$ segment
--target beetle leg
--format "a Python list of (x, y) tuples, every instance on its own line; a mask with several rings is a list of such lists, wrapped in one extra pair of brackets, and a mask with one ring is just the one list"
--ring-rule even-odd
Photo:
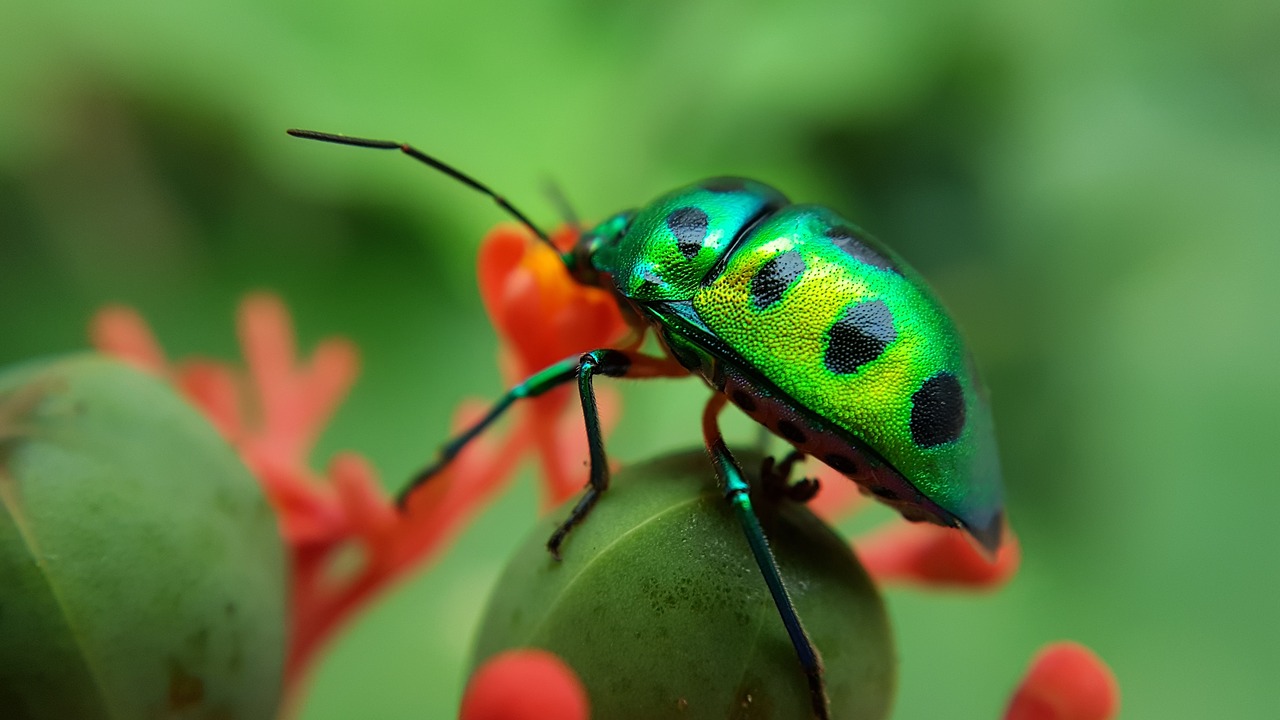
[(797, 450), (792, 450), (780, 461), (771, 455), (766, 455), (762, 461), (761, 478), (765, 483), (775, 485), (771, 490), (785, 490), (789, 484), (790, 477), (795, 464), (803, 460), (805, 455)]
[(560, 557), (559, 548), (573, 527), (583, 521), (609, 484), (609, 472), (592, 379), (597, 375), (635, 378), (680, 377), (688, 374), (687, 370), (671, 358), (657, 358), (621, 350), (602, 349), (585, 353), (578, 362), (576, 371), (589, 448), (589, 482), (584, 493), (567, 518), (556, 530), (548, 541), (547, 548), (556, 559)]
[(461, 433), (445, 443), (440, 449), (436, 461), (419, 472), (397, 496), (397, 505), (403, 509), (409, 495), (420, 486), (427, 482), (448, 465), (465, 446), (501, 416), (516, 400), (538, 396), (558, 386), (573, 380), (578, 374), (579, 358), (574, 356), (560, 361), (536, 373), (512, 388), (490, 408), (487, 414)]
[(556, 559), (560, 558), (559, 547), (571, 529), (585, 518), (608, 485), (609, 475), (598, 411), (592, 380), (596, 374), (618, 377), (626, 375), (631, 364), (628, 354), (614, 350), (598, 350), (584, 354), (578, 364), (576, 372), (588, 442), (590, 469), (589, 482), (585, 492), (571, 511), (569, 518), (558, 527), (547, 542), (547, 548)]
[(704, 412), (703, 427), (705, 443), (717, 473), (724, 484), (724, 493), (740, 523), (752, 552), (778, 610), (809, 685), (811, 700), (816, 717), (825, 720), (829, 718), (828, 702), (822, 677), (823, 671), (821, 657), (804, 629), (784, 584), (777, 564), (751, 503), (748, 485), (737, 462), (727, 448), (718, 424), (718, 415), (726, 403), (726, 397), (718, 393), (713, 395)]
[(798, 450), (793, 450), (778, 463), (772, 456), (766, 456), (762, 464), (761, 477), (767, 490), (777, 496), (784, 497), (795, 502), (805, 503), (812, 499), (820, 488), (818, 478), (803, 477), (792, 483), (790, 479), (794, 465), (804, 460), (806, 455)]
[[(619, 374), (611, 369), (620, 362), (626, 367), (620, 374), (638, 378), (675, 377), (685, 375), (689, 372), (673, 360), (666, 358), (655, 358), (624, 351), (598, 350), (584, 355), (567, 358), (543, 369), (507, 391), (482, 418), (440, 447), (436, 461), (419, 472), (397, 495), (397, 505), (403, 509), (409, 497), (417, 488), (430, 480), (448, 465), (465, 446), (498, 419), (516, 400), (538, 396), (578, 377), (581, 391), (583, 384), (584, 364), (595, 369), (604, 358), (613, 363), (606, 370), (588, 369), (586, 381), (587, 395), (583, 396), (584, 413), (588, 418), (588, 439), (599, 438), (599, 424), (594, 395), (590, 388), (590, 375), (601, 372), (608, 375)], [(592, 442), (592, 486), (596, 485), (596, 444), (600, 446), (602, 458), (602, 442)], [(607, 486), (607, 465), (602, 464), (604, 477), (602, 484)]]
[(795, 464), (804, 460), (805, 454), (797, 450), (792, 450), (779, 462), (772, 456), (765, 455), (760, 472), (763, 487), (771, 496), (784, 498), (796, 502), (805, 503), (815, 496), (819, 488), (819, 481), (815, 478), (804, 477), (792, 483), (790, 477)]
[(815, 497), (820, 489), (820, 482), (818, 478), (814, 477), (804, 477), (787, 486), (785, 490), (786, 497), (794, 502), (803, 503), (807, 503)]

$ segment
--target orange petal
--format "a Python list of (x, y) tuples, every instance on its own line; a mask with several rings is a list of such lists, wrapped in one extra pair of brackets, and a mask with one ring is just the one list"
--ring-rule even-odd
[(238, 331), (249, 374), (260, 402), (263, 440), (268, 439), (286, 455), (293, 456), (299, 451), (298, 428), (300, 421), (296, 404), (295, 378), (296, 354), (294, 333), (287, 309), (278, 297), (263, 293), (249, 295), (241, 303), (238, 314)]
[(330, 544), (347, 533), (349, 526), (332, 487), (319, 484), (306, 470), (276, 463), (269, 458), (247, 458), (249, 467), (261, 483), (281, 524), (281, 532), (291, 545)]
[[(486, 506), (512, 477), (532, 438), (525, 424), (518, 424), (499, 440), (483, 435), (470, 442), (440, 475), (416, 489), (408, 497), (402, 521), (396, 530), (392, 563), (401, 572), (425, 561), (442, 549), (448, 540), (476, 513)], [(478, 418), (487, 409), (476, 403), (465, 403), (456, 415), (455, 428), (467, 425), (466, 420)]]
[[(606, 346), (620, 337), (626, 327), (616, 303), (607, 291), (578, 284), (573, 280), (558, 253), (535, 239), (521, 227), (501, 226), (490, 233), (482, 245), (478, 262), (479, 284), (487, 313), (506, 344), (514, 351), (520, 376), (527, 375), (567, 356)], [(552, 237), (563, 246), (571, 245), (576, 237), (575, 231), (562, 229)]]
[(130, 307), (111, 305), (103, 308), (97, 312), (91, 321), (90, 328), (91, 343), (100, 351), (129, 363), (154, 374), (164, 374), (167, 364), (163, 351), (141, 316)]
[(353, 453), (341, 453), (331, 462), (329, 475), (352, 531), (370, 546), (376, 546), (396, 524), (400, 515), (389, 501), (378, 482), (372, 469), (363, 458)]
[(440, 476), (434, 477), (429, 481), (415, 488), (404, 498), (403, 513), (406, 523), (412, 523), (419, 522), (424, 523), (438, 512), (441, 505), (449, 493), (453, 471), (444, 471)]
[[(407, 524), (433, 524), (447, 499), (455, 493), (453, 486), (456, 478), (468, 479), (485, 473), (491, 458), (496, 457), (491, 429), (472, 440), (447, 467), (429, 481), (415, 488), (406, 499), (404, 511)], [(489, 405), (477, 400), (464, 400), (455, 412), (451, 425), (452, 433), (459, 433), (481, 419), (489, 411)]]
[(184, 395), (197, 406), (228, 440), (235, 442), (241, 438), (244, 430), (238, 378), (230, 367), (213, 361), (189, 361), (181, 364), (176, 373), (176, 383)]
[(994, 588), (1010, 579), (1020, 563), (1020, 549), (1015, 536), (1009, 531), (995, 560), (991, 561), (960, 531), (928, 524), (908, 524), (895, 522), (857, 541), (855, 545), (857, 555), (872, 577), (882, 583), (917, 584), (931, 587)]
[(482, 300), (491, 319), (500, 315), (503, 292), (509, 275), (517, 269), (531, 241), (522, 229), (502, 224), (489, 233), (482, 243), (477, 261), (478, 282)]
[(589, 704), (585, 689), (573, 670), (555, 655), (541, 650), (528, 649), (504, 652), (487, 661), (470, 680), (461, 704), (459, 720), (588, 720)]
[(1119, 687), (1114, 675), (1105, 663), (1086, 647), (1072, 642), (1060, 642), (1044, 647), (1033, 661), (1026, 675), (1011, 701), (1005, 715), (1005, 720), (1109, 720), (1119, 713)]
[(309, 362), (298, 378), (296, 399), (303, 436), (301, 440), (304, 447), (310, 447), (327, 424), (354, 382), (359, 366), (358, 351), (353, 343), (340, 339), (330, 339), (322, 342), (316, 347)]
[(573, 284), (573, 295), (547, 319), (546, 324), (557, 339), (557, 354), (564, 355), (574, 352), (583, 352), (616, 344), (627, 328), (614, 298), (602, 290)]

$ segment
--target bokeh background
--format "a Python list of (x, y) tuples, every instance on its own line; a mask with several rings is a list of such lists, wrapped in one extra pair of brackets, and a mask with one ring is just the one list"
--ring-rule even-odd
[[(897, 718), (995, 718), (1033, 650), (1050, 639), (1075, 638), (1095, 648), (1118, 672), (1128, 718), (1273, 717), (1280, 666), (1280, 548), (1276, 528), (1280, 330), (1275, 275), (1280, 266), (1280, 4), (1273, 2), (811, 2), (388, 2), (380, 3), (116, 0), (102, 3), (17, 0), (0, 10), (0, 363), (84, 348), (86, 320), (107, 301), (139, 307), (173, 353), (235, 357), (232, 311), (244, 292), (268, 287), (292, 306), (304, 343), (338, 333), (360, 344), (364, 373), (317, 454), (358, 448), (395, 484), (432, 454), (458, 401), (500, 392), (496, 339), (482, 312), (472, 270), (478, 241), (503, 216), (486, 200), (399, 156), (306, 143), (283, 135), (292, 125), (412, 141), (490, 182), (545, 225), (558, 217), (542, 188), (554, 178), (584, 217), (596, 218), (705, 175), (742, 174), (768, 180), (795, 198), (833, 205), (890, 243), (931, 279), (965, 331), (993, 393), (1013, 521), (1024, 543), (1025, 565), (1014, 583), (992, 597), (889, 592), (902, 661)], [(382, 599), (338, 640), (316, 674), (302, 718), (437, 718), (455, 713), (473, 629), (489, 586), (536, 513), (534, 481), (529, 472), (431, 570)], [(625, 416), (609, 447), (625, 463), (696, 444), (700, 395), (687, 384), (663, 381), (624, 387)]]

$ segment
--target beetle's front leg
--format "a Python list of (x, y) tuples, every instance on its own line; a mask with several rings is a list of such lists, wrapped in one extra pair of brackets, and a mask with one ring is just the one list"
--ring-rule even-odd
[(449, 465), (464, 448), (503, 415), (517, 400), (536, 397), (572, 380), (578, 372), (578, 360), (570, 357), (545, 368), (508, 390), (490, 409), (485, 415), (443, 445), (440, 449), (436, 460), (416, 474), (397, 496), (397, 504), (402, 510), (407, 506), (409, 497), (420, 487), (437, 477), (442, 470)]
[(577, 370), (578, 384), (587, 436), (589, 453), (589, 481), (584, 494), (575, 505), (569, 516), (553, 533), (547, 544), (548, 549), (556, 559), (560, 558), (559, 548), (572, 528), (584, 520), (609, 484), (609, 468), (600, 425), (598, 407), (593, 386), (593, 378), (598, 375), (636, 378), (679, 377), (687, 374), (687, 370), (670, 358), (656, 358), (622, 350), (602, 349), (586, 353), (580, 359)]

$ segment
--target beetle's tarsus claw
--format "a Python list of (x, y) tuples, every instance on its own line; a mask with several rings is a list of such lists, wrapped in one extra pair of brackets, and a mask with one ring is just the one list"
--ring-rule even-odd
[(806, 503), (813, 499), (817, 494), (820, 488), (820, 481), (816, 478), (811, 478), (805, 477), (790, 485), (787, 489), (787, 497), (795, 502)]
[(780, 461), (772, 456), (766, 456), (762, 461), (760, 473), (761, 482), (766, 492), (775, 497), (805, 503), (812, 499), (819, 490), (819, 481), (815, 478), (802, 478), (794, 483), (790, 483), (790, 476), (795, 464), (803, 460), (804, 455), (798, 451), (793, 451)]

